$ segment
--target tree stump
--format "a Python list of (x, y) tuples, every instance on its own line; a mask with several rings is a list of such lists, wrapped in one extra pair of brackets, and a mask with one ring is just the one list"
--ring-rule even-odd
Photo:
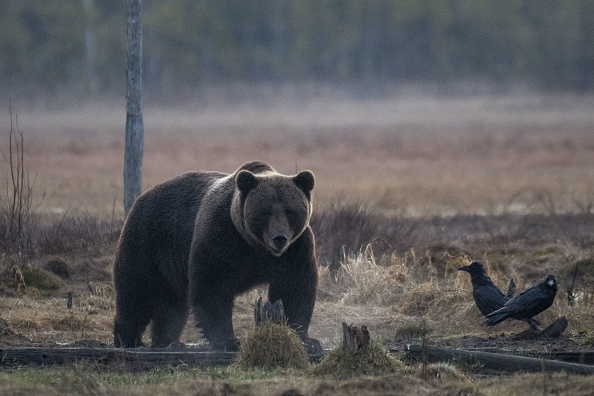
[(254, 317), (256, 326), (260, 325), (266, 321), (281, 324), (286, 324), (287, 320), (284, 311), (282, 300), (278, 300), (272, 304), (268, 301), (265, 303), (262, 302), (262, 297), (259, 297), (254, 306)]
[(355, 354), (359, 351), (368, 347), (370, 342), (370, 336), (367, 328), (364, 324), (359, 328), (352, 325), (348, 325), (344, 322), (342, 322), (343, 338), (343, 346)]

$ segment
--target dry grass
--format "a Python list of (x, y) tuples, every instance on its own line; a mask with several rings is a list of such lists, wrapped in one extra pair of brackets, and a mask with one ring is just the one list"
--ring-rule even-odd
[[(486, 336), (505, 332), (519, 332), (527, 329), (523, 322), (511, 321), (493, 328), (487, 328), (482, 323), (484, 318), (475, 306), (472, 297), (472, 286), (468, 275), (454, 269), (471, 261), (468, 257), (461, 256), (449, 257), (445, 265), (447, 270), (440, 276), (418, 278), (415, 273), (421, 259), (405, 262), (394, 256), (390, 264), (378, 266), (372, 252), (368, 250), (354, 256), (346, 257), (339, 270), (334, 276), (328, 268), (321, 268), (319, 315), (323, 327), (339, 327), (341, 320), (368, 325), (371, 332), (388, 340), (403, 334), (420, 334), (419, 325), (424, 320), (432, 335), (436, 339), (467, 334)], [(590, 288), (591, 283), (581, 285), (581, 303), (570, 307), (561, 288), (552, 307), (539, 317), (548, 325), (558, 316), (567, 316), (570, 322), (571, 333), (578, 334), (594, 324), (588, 314), (592, 308)], [(520, 291), (533, 285), (506, 267), (496, 269), (487, 264), (487, 271), (497, 285), (505, 291), (510, 278), (514, 278)], [(336, 311), (330, 313), (325, 310), (326, 304)], [(327, 336), (337, 336), (336, 332)], [(319, 327), (314, 323), (314, 330)]]

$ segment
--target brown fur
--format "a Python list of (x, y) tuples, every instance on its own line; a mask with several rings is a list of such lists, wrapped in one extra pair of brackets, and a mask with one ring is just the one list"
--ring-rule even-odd
[(164, 347), (178, 341), (186, 322), (191, 308), (198, 326), (212, 345), (218, 348), (233, 348), (237, 346), (232, 324), (232, 309), (235, 296), (261, 284), (269, 284), (269, 301), (282, 300), (290, 324), (295, 327), (303, 340), (318, 350), (319, 342), (308, 337), (308, 329), (315, 302), (317, 279), (314, 239), (309, 223), (311, 212), (311, 193), (314, 183), (313, 174), (306, 170), (294, 176), (281, 175), (265, 163), (253, 162), (244, 165), (231, 175), (214, 172), (199, 172), (187, 173), (158, 185), (138, 198), (125, 222), (118, 245), (114, 267), (114, 280), (116, 292), (116, 315), (114, 323), (114, 346), (119, 347), (134, 347), (142, 345), (141, 338), (148, 324), (152, 322), (152, 347)]

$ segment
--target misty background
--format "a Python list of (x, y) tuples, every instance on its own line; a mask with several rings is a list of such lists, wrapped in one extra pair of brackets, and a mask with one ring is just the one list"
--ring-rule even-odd
[[(266, 87), (265, 92), (314, 91), (328, 88), (364, 98), (397, 94), (411, 86), (424, 87), (433, 93), (504, 92), (523, 90), (542, 92), (590, 92), (594, 87), (594, 0), (426, 0), (381, 1), (377, 0), (217, 0), (144, 0), (143, 5), (143, 38), (144, 96), (148, 101), (161, 102), (200, 97), (216, 87)], [(126, 54), (126, 2), (119, 0), (24, 1), (0, 0), (0, 87), (4, 97), (35, 101), (64, 97), (75, 99), (123, 98), (125, 94)]]

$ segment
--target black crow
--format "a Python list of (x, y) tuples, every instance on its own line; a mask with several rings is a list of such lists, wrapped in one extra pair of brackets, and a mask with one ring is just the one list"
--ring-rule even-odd
[(516, 296), (508, 300), (503, 307), (493, 312), (488, 314), (485, 324), (489, 326), (495, 325), (509, 318), (528, 321), (534, 330), (534, 326), (530, 321), (532, 317), (546, 310), (552, 305), (558, 288), (556, 278), (552, 275), (547, 275), (544, 281), (528, 289)]
[(476, 305), (483, 315), (485, 316), (503, 307), (508, 300), (508, 299), (494, 284), (486, 273), (482, 264), (478, 262), (473, 262), (468, 266), (463, 266), (458, 268), (458, 270), (465, 271), (470, 274), (473, 287), (473, 297)]

